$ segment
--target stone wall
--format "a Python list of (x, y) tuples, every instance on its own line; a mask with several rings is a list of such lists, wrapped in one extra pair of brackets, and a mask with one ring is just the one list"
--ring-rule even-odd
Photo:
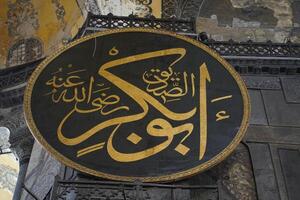
[(212, 39), (219, 40), (227, 40), (232, 39), (238, 41), (242, 41), (251, 40), (264, 42), (271, 39), (274, 42), (285, 42), (288, 40), (295, 42), (300, 42), (300, 1), (290, 0), (208, 0), (165, 0), (163, 10), (162, 12), (164, 17), (168, 17), (175, 16), (181, 18), (188, 18), (192, 17), (197, 19), (197, 32), (206, 32)]
[[(249, 39), (263, 42), (267, 40), (271, 40), (275, 42), (286, 42), (287, 40), (291, 40), (295, 42), (300, 42), (300, 35), (297, 14), (297, 8), (300, 9), (300, 4), (286, 0), (256, 0), (258, 1), (250, 0), (231, 0), (226, 4), (214, 4), (216, 5), (220, 5), (220, 9), (211, 9), (204, 7), (200, 15), (201, 16), (198, 20), (198, 31), (203, 31), (210, 32), (212, 38), (218, 40), (225, 40), (232, 39), (240, 41), (244, 41)], [(222, 11), (222, 6), (224, 6)]]

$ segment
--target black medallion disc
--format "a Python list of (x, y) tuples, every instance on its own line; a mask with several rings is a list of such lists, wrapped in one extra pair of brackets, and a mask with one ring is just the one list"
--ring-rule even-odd
[(33, 73), (26, 89), (24, 104), (26, 120), (31, 131), (44, 148), (64, 164), (81, 171), (104, 178), (127, 181), (139, 180), (149, 182), (177, 180), (205, 170), (223, 160), (231, 153), (241, 140), (245, 132), (249, 118), (249, 100), (246, 88), (242, 80), (232, 67), (222, 58), (203, 44), (195, 40), (169, 32), (146, 29), (129, 28), (102, 32), (82, 38), (69, 44), (43, 61)]

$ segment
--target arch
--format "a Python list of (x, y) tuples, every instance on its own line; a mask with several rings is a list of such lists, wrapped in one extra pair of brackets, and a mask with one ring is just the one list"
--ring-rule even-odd
[(17, 41), (10, 47), (7, 58), (7, 66), (13, 66), (22, 64), (34, 61), (42, 57), (43, 55), (43, 46), (41, 40), (35, 37), (25, 39), (21, 39)]

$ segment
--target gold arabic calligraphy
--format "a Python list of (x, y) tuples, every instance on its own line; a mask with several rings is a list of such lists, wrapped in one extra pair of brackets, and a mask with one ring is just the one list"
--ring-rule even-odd
[[(192, 134), (194, 128), (194, 124), (185, 122), (195, 115), (199, 108), (200, 117), (200, 128), (199, 161), (203, 158), (206, 150), (207, 136), (207, 110), (206, 83), (211, 81), (205, 62), (199, 66), (200, 75), (199, 79), (200, 105), (191, 108), (185, 112), (180, 113), (170, 110), (165, 104), (169, 102), (178, 100), (188, 94), (195, 97), (195, 75), (192, 73), (174, 71), (173, 68), (185, 55), (187, 51), (183, 48), (173, 48), (162, 50), (139, 54), (117, 59), (108, 62), (100, 66), (98, 71), (98, 75), (105, 79), (113, 86), (121, 90), (129, 97), (140, 107), (142, 111), (132, 114), (128, 114), (129, 106), (125, 106), (121, 104), (121, 97), (116, 94), (109, 94), (111, 86), (101, 83), (95, 83), (95, 79), (93, 75), (86, 82), (80, 78), (80, 73), (84, 73), (86, 69), (77, 69), (67, 73), (68, 77), (64, 79), (59, 76), (62, 71), (61, 67), (58, 72), (54, 72), (52, 78), (45, 83), (53, 89), (48, 94), (54, 103), (74, 103), (74, 107), (64, 116), (57, 128), (57, 134), (59, 141), (65, 145), (71, 146), (80, 144), (96, 134), (101, 134), (104, 129), (109, 127), (113, 127), (113, 131), (111, 132), (107, 141), (92, 145), (78, 151), (77, 156), (78, 157), (102, 148), (106, 145), (107, 151), (111, 158), (119, 162), (132, 162), (141, 160), (154, 155), (164, 150), (172, 143), (174, 136), (180, 134), (184, 134), (183, 138), (176, 147), (175, 150), (184, 156), (191, 149), (183, 144), (186, 139)], [(166, 118), (156, 118), (150, 121), (146, 127), (146, 131), (149, 136), (166, 138), (162, 143), (139, 152), (129, 153), (119, 152), (113, 143), (113, 139), (120, 133), (119, 129), (123, 124), (137, 122), (142, 119), (148, 114), (150, 105), (158, 111)], [(112, 73), (110, 69), (116, 68), (121, 65), (169, 55), (176, 56), (176, 59), (164, 70), (157, 68), (153, 68), (149, 71), (144, 72), (142, 79), (146, 85), (145, 91), (139, 88), (131, 83)], [(102, 115), (108, 115), (122, 111), (121, 116), (105, 120), (85, 131), (78, 136), (74, 137), (67, 137), (63, 129), (66, 122), (76, 113), (87, 113), (98, 112)], [(131, 139), (136, 145), (141, 139), (135, 132)], [(119, 53), (115, 46), (109, 53), (109, 55), (115, 55), (115, 52)], [(80, 106), (80, 103), (85, 103), (91, 105), (88, 109)], [(180, 125), (174, 126), (170, 121), (180, 122)], [(71, 64), (68, 68), (75, 68)], [(159, 101), (156, 97), (160, 97)]]
[[(172, 67), (168, 67), (168, 70), (162, 71), (159, 70), (161, 69), (153, 69), (149, 72), (146, 71), (143, 75), (143, 80), (147, 85), (146, 91), (153, 94), (154, 96), (161, 97), (164, 103), (172, 101), (180, 100), (180, 96), (181, 97), (185, 96), (188, 92), (188, 77), (187, 72), (183, 72), (183, 81), (184, 86), (182, 89), (180, 86), (180, 82), (182, 78), (181, 75), (182, 73), (173, 71)], [(194, 83), (192, 82), (191, 87), (192, 85), (192, 91), (196, 90), (195, 89)], [(191, 74), (191, 81), (194, 81), (194, 76), (195, 75)], [(194, 92), (193, 91), (192, 96), (194, 96)], [(167, 88), (170, 87), (169, 89)]]

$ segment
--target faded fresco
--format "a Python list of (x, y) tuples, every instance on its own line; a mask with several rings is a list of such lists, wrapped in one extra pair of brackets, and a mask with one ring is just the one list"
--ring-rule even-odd
[(64, 43), (72, 39), (82, 25), (84, 20), (81, 13), (82, 13), (76, 2), (77, 1), (59, 0), (46, 0), (42, 1), (36, 0), (5, 0), (0, 2), (0, 26), (1, 30), (0, 45), (0, 69), (25, 63), (35, 60), (48, 55)]

